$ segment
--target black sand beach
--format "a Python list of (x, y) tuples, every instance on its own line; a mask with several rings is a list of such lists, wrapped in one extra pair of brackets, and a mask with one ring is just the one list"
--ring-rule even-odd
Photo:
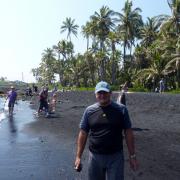
[[(37, 102), (37, 97), (33, 97), (33, 103), (31, 104), (27, 101), (20, 101), (13, 119), (6, 118), (0, 122), (0, 157), (1, 161), (0, 172), (0, 179), (5, 180), (11, 180), (15, 179), (22, 180), (87, 180), (87, 166), (88, 150), (86, 149), (83, 155), (83, 170), (79, 173), (75, 172), (73, 168), (76, 148), (76, 140), (78, 132), (78, 125), (85, 107), (95, 102), (94, 92), (83, 92), (60, 92), (58, 99), (57, 110), (55, 114), (52, 114), (50, 118), (44, 118), (43, 116), (38, 118), (33, 115), (37, 106), (35, 102)], [(136, 140), (137, 156), (139, 160), (140, 166), (139, 170), (135, 173), (130, 170), (127, 157), (127, 150), (124, 145), (125, 155), (125, 179), (128, 180), (179, 180), (180, 174), (180, 105), (180, 95), (175, 95), (148, 93), (127, 93), (127, 106), (131, 117)], [(118, 93), (113, 93), (113, 99), (116, 99)]]

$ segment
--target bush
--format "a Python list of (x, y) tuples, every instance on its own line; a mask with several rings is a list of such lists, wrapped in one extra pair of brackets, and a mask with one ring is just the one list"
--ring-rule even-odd
[(180, 89), (176, 89), (172, 90), (169, 90), (168, 93), (173, 94), (180, 94)]
[(94, 91), (95, 88), (93, 87), (78, 87), (80, 88), (75, 88), (75, 90), (80, 91)]
[(141, 84), (135, 83), (134, 83), (132, 88), (129, 88), (129, 91), (138, 92), (148, 92), (149, 90), (148, 89), (143, 87)]
[(132, 87), (134, 88), (129, 88), (128, 92), (129, 91), (134, 92), (149, 92), (147, 88), (141, 87), (136, 87), (138, 88)]
[(115, 85), (111, 85), (111, 91), (119, 91), (119, 89), (120, 91), (119, 86)]

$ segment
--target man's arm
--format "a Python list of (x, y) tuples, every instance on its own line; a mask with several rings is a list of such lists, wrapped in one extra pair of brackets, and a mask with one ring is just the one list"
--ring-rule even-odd
[(86, 143), (88, 134), (83, 130), (81, 129), (78, 136), (77, 143), (77, 150), (75, 162), (75, 169), (79, 169), (81, 165), (81, 157), (83, 153)]
[(124, 132), (125, 134), (125, 138), (128, 149), (129, 155), (130, 166), (133, 170), (137, 170), (138, 166), (138, 163), (136, 157), (135, 151), (134, 138), (133, 132), (131, 128), (127, 129), (126, 128)]

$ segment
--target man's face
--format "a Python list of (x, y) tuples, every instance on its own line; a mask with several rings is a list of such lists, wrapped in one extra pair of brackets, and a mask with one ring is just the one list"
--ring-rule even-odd
[(99, 105), (105, 106), (109, 104), (110, 102), (111, 93), (110, 92), (100, 91), (96, 93), (96, 97), (97, 101), (101, 104)]

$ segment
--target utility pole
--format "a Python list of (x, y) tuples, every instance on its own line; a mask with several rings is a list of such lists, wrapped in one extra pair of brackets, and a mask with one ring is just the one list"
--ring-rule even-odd
[(22, 71), (22, 82), (24, 82), (24, 76)]

